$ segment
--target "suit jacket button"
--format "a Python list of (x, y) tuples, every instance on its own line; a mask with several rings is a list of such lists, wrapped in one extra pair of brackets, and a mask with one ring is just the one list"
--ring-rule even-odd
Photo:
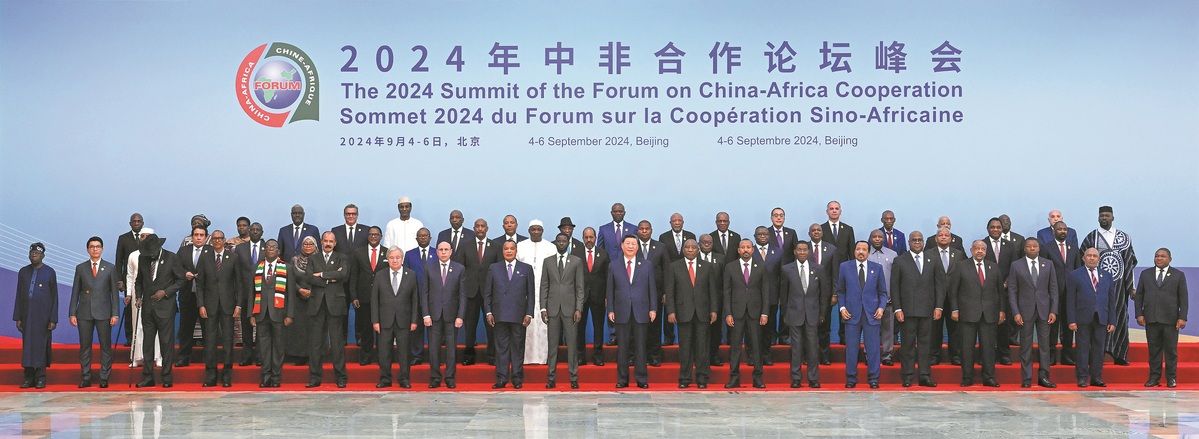
[(90, 294), (90, 290), (85, 290), (85, 294)]

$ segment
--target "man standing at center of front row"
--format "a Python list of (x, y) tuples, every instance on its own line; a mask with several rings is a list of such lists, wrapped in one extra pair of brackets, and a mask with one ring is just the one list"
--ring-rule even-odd
[(716, 320), (721, 299), (717, 278), (722, 272), (716, 268), (716, 264), (698, 259), (699, 246), (694, 239), (686, 239), (682, 245), (681, 259), (672, 262), (665, 272), (665, 308), (669, 323), (678, 324), (680, 369), (678, 388), (687, 388), (691, 382), (692, 368), (694, 364), (695, 381), (699, 388), (707, 388), (710, 372), (709, 329)]
[(636, 236), (629, 234), (624, 236), (620, 245), (621, 255), (610, 262), (607, 286), (608, 320), (615, 325), (617, 341), (617, 388), (627, 388), (628, 384), (629, 349), (634, 349), (634, 377), (639, 388), (648, 388), (647, 351), (646, 344), (642, 342), (646, 337), (650, 323), (656, 319), (658, 293), (655, 282), (652, 261), (638, 257), (638, 240)]
[(724, 270), (723, 290), (723, 308), (725, 312), (725, 323), (730, 327), (729, 344), (729, 379), (724, 388), (740, 388), (740, 357), (743, 347), (749, 350), (749, 360), (754, 366), (752, 378), (754, 388), (765, 388), (762, 378), (763, 366), (760, 349), (762, 326), (767, 325), (769, 308), (768, 291), (773, 285), (764, 264), (753, 259), (754, 245), (749, 239), (743, 239), (738, 246), (739, 259), (727, 263)]
[(1039, 242), (1034, 238), (1027, 238), (1023, 244), (1025, 256), (1013, 261), (1006, 281), (1012, 317), (1020, 333), (1020, 358), (1022, 374), (1022, 388), (1031, 388), (1032, 372), (1031, 360), (1034, 330), (1035, 329), (1040, 361), (1038, 386), (1054, 389), (1057, 385), (1050, 380), (1050, 363), (1052, 348), (1049, 326), (1056, 323), (1059, 306), (1058, 281), (1055, 268), (1052, 262), (1040, 257)]
[(399, 387), (410, 388), (410, 372), (411, 362), (407, 359), (409, 352), (407, 348), (410, 332), (417, 327), (419, 298), (417, 275), (411, 270), (403, 266), (404, 254), (399, 248), (390, 248), (387, 255), (389, 269), (376, 273), (371, 289), (372, 301), (376, 306), (371, 308), (372, 327), (379, 336), (379, 356), (380, 378), (376, 388), (383, 388), (391, 386), (392, 346), (396, 345), (399, 365)]
[[(425, 269), (423, 282), (419, 282), (420, 309), (424, 311), (423, 324), (428, 327), (429, 339), (428, 351), (430, 368), (430, 379), (429, 388), (439, 388), (443, 378), (447, 388), (456, 388), (456, 363), (457, 329), (463, 327), (466, 308), (466, 298), (464, 288), (465, 269), (463, 265), (450, 259), (454, 251), (451, 242), (441, 241), (436, 246), (437, 259), (428, 263)], [(444, 343), (446, 353), (441, 355), (441, 347)], [(441, 367), (445, 363), (444, 377)]]
[(973, 386), (973, 370), (976, 337), (981, 357), (983, 385), (989, 387), (1000, 387), (995, 379), (996, 339), (997, 329), (1006, 319), (1007, 301), (1001, 291), (1002, 277), (995, 263), (986, 259), (988, 245), (985, 241), (975, 240), (970, 249), (972, 258), (950, 266), (950, 282), (948, 294), (952, 320), (958, 322), (962, 375), (961, 387)]
[(488, 271), (483, 292), (483, 301), (484, 311), (488, 325), (494, 327), (496, 350), (496, 382), (491, 388), (496, 389), (504, 388), (510, 381), (515, 389), (519, 389), (523, 386), (524, 342), (525, 330), (531, 322), (535, 304), (534, 274), (531, 265), (516, 260), (517, 246), (515, 241), (505, 241), (502, 245), (502, 260), (491, 265)]
[(835, 295), (842, 321), (845, 325), (846, 343), (846, 388), (855, 388), (857, 381), (857, 370), (859, 343), (864, 340), (868, 370), (867, 378), (870, 388), (877, 389), (880, 371), (880, 325), (888, 299), (888, 292), (882, 265), (867, 260), (870, 245), (864, 241), (858, 241), (854, 248), (854, 260), (843, 262), (839, 268)]
[(583, 270), (583, 263), (578, 257), (569, 254), (570, 236), (560, 232), (553, 241), (558, 254), (544, 259), (540, 278), (539, 303), (541, 307), (540, 317), (547, 326), (548, 340), (547, 364), (548, 368), (546, 389), (551, 389), (555, 387), (559, 340), (564, 337), (568, 347), (568, 369), (572, 389), (578, 389), (579, 345), (576, 332), (578, 323), (581, 319), (585, 298)]

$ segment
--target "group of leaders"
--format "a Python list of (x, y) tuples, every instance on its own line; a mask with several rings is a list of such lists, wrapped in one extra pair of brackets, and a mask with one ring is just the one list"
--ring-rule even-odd
[[(456, 363), (475, 364), (479, 322), (485, 323), (487, 361), (497, 367), (494, 388), (522, 387), (525, 363), (548, 363), (547, 389), (556, 387), (559, 345), (566, 344), (570, 387), (578, 388), (577, 370), (586, 361), (585, 336), (588, 319), (593, 327), (592, 364), (603, 365), (604, 320), (614, 331), (607, 344), (617, 346), (617, 388), (628, 387), (630, 361), (637, 386), (649, 387), (647, 366), (661, 366), (661, 345), (679, 343), (678, 387), (707, 387), (712, 366), (723, 366), (718, 347), (727, 338), (730, 388), (739, 388), (742, 351), (753, 367), (752, 386), (762, 389), (762, 366), (772, 365), (771, 344), (789, 344), (791, 387), (820, 387), (819, 366), (830, 364), (831, 318), (839, 318), (848, 389), (859, 384), (859, 351), (867, 358), (866, 384), (878, 388), (880, 364), (901, 363), (902, 386), (935, 386), (929, 367), (945, 359), (962, 368), (961, 386), (973, 386), (977, 351), (983, 385), (995, 387), (994, 363), (1011, 364), (1009, 345), (1018, 344), (1023, 386), (1055, 387), (1048, 373), (1053, 363), (1074, 364), (1078, 387), (1101, 386), (1105, 351), (1116, 364), (1127, 365), (1129, 297), (1138, 323), (1147, 329), (1150, 372), (1145, 386), (1176, 386), (1177, 336), (1186, 323), (1188, 293), (1184, 273), (1170, 266), (1171, 252), (1163, 246), (1154, 253), (1154, 266), (1132, 281), (1136, 258), (1129, 235), (1113, 227), (1113, 209), (1100, 206), (1097, 227), (1081, 241), (1056, 210), (1049, 213), (1049, 226), (1026, 238), (1014, 232), (1006, 214), (988, 220), (986, 237), (966, 244), (943, 216), (931, 236), (894, 229), (895, 214), (886, 210), (866, 240), (856, 240), (853, 227), (841, 222), (840, 202), (826, 204), (827, 222), (809, 226), (806, 240), (786, 224), (783, 208), (772, 209), (769, 223), (746, 238), (731, 230), (728, 213), (716, 214), (716, 230), (700, 236), (686, 230), (680, 213), (670, 216), (670, 229), (653, 240), (651, 222), (627, 223), (623, 204), (613, 204), (610, 223), (584, 229), (578, 241), (570, 217), (561, 218), (558, 235), (546, 238), (541, 221), (530, 221), (528, 237), (518, 234), (515, 216), (502, 219), (503, 235), (489, 239), (487, 221), (478, 218), (469, 230), (457, 209), (436, 239), (412, 213), (411, 199), (400, 198), (397, 217), (384, 227), (360, 225), (355, 204), (343, 208), (345, 223), (323, 233), (304, 221), (304, 209), (297, 205), (275, 239), (264, 239), (262, 226), (244, 217), (237, 219), (238, 236), (229, 240), (202, 215), (192, 217), (191, 232), (175, 253), (134, 213), (129, 231), (118, 238), (115, 264), (102, 259), (104, 240), (95, 236), (86, 241), (88, 257), (72, 274), (69, 315), (80, 336), (81, 388), (92, 386), (91, 353), (94, 333), (101, 346), (99, 387), (107, 387), (112, 365), (112, 332), (125, 308), (127, 337), (144, 374), (137, 387), (155, 387), (153, 368), (161, 364), (162, 387), (172, 387), (172, 367), (189, 365), (197, 321), (203, 331), (204, 386), (230, 386), (236, 328), (240, 327), (244, 367), (256, 362), (261, 368), (261, 387), (278, 387), (286, 356), (310, 367), (307, 388), (321, 386), (324, 352), (329, 351), (338, 388), (346, 385), (345, 351), (348, 312), (353, 308), (360, 363), (379, 362), (379, 388), (393, 385), (393, 363), (399, 363), (398, 386), (410, 388), (410, 365), (430, 361), (430, 388), (455, 388)], [(44, 388), (51, 332), (57, 326), (58, 298), (56, 271), (43, 263), (45, 247), (37, 242), (29, 248), (29, 265), (18, 271), (13, 319), (23, 336), (24, 387)], [(457, 331), (465, 330), (464, 358), (456, 359)], [(1034, 381), (1033, 346), (1040, 364)]]

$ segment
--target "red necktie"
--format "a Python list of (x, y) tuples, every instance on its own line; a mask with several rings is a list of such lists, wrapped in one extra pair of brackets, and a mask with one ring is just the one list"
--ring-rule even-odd
[(689, 261), (688, 264), (688, 269), (692, 286), (694, 287), (695, 285), (695, 280), (694, 261)]
[(820, 256), (821, 252), (819, 246), (817, 246), (815, 253), (814, 251), (815, 257), (815, 262), (818, 266), (820, 263)]
[(887, 248), (893, 248), (893, 239), (892, 235), (889, 231), (887, 234)]
[(633, 276), (632, 261), (628, 259), (627, 264), (627, 271), (630, 283), (631, 282), (633, 281)]
[(978, 275), (980, 283), (980, 284), (985, 285), (985, 279), (981, 262), (977, 262), (978, 271)]
[(377, 261), (377, 247), (373, 247), (375, 248), (371, 248), (370, 263), (371, 268), (373, 273), (376, 269)]
[(1066, 259), (1066, 247), (1064, 243), (1059, 243), (1059, 246), (1062, 257), (1062, 260), (1065, 261)]
[(97, 275), (97, 264), (98, 263), (94, 262), (92, 264), (92, 271), (93, 277), (96, 277)]
[(483, 262), (483, 254), (484, 242), (479, 240), (478, 245), (478, 254), (479, 262)]
[(593, 250), (589, 248), (587, 256), (588, 271), (590, 272), (593, 271)]
[(1091, 279), (1093, 284), (1093, 288), (1097, 291), (1098, 280), (1093, 269), (1090, 270)]

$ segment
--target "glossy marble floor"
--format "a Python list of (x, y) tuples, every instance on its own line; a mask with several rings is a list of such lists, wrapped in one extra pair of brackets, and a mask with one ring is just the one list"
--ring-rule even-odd
[(539, 393), (535, 392), (475, 393), (277, 393), (173, 392), (150, 395), (143, 393), (88, 393), (0, 394), (0, 437), (209, 437), (229, 439), (251, 437), (556, 438), (610, 437), (618, 438), (682, 437), (686, 438), (843, 436), (998, 437), (1050, 436), (1055, 437), (1182, 437), (1199, 434), (1199, 392), (956, 392), (890, 392), (635, 393)]

